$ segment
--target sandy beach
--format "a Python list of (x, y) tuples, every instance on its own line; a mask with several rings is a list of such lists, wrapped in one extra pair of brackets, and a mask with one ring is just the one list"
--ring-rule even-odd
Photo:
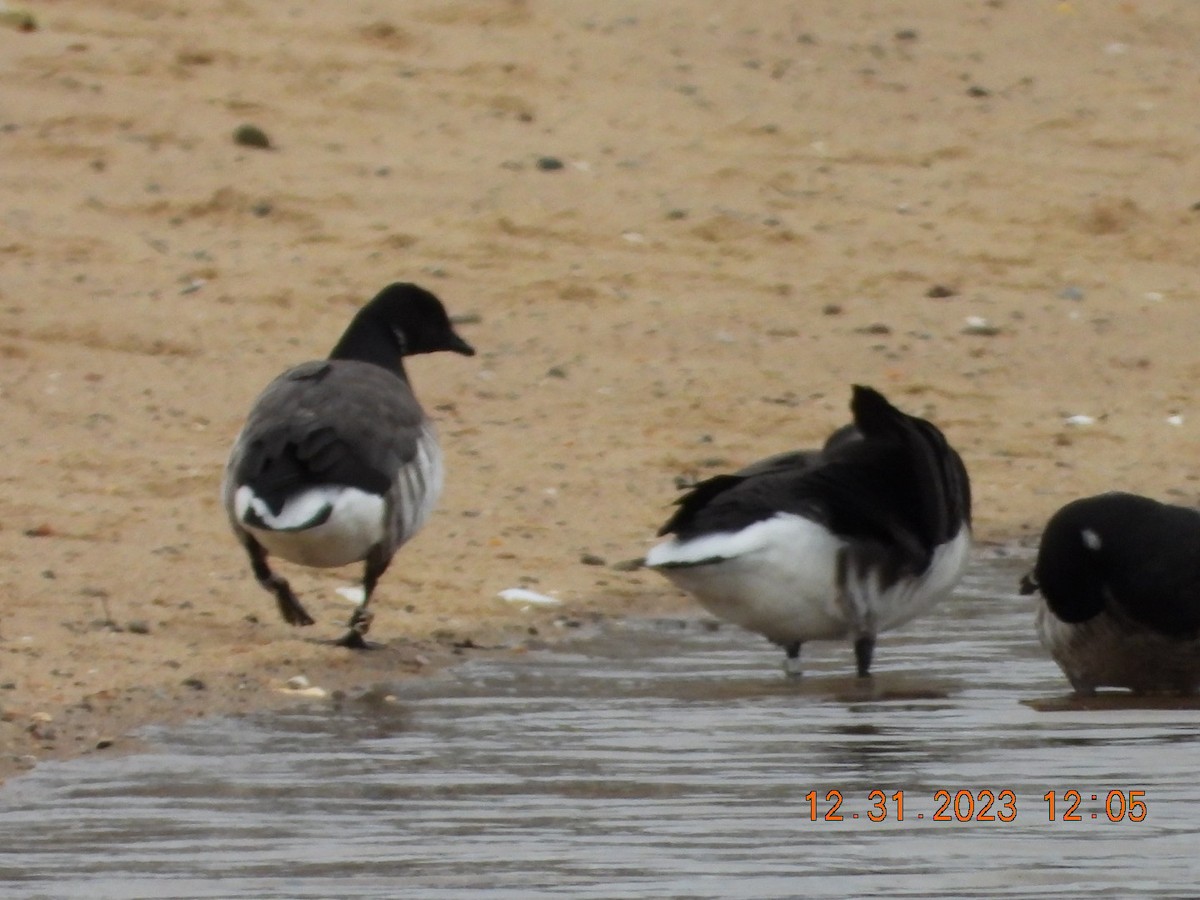
[[(1032, 544), (1046, 518), (1067, 500), (1116, 487), (1190, 505), (1200, 489), (1200, 414), (1194, 400), (1200, 320), (1200, 169), (1196, 166), (1200, 5), (1179, 0), (778, 2), (559, 0), (290, 4), (205, 0), (48, 0), (0, 8), (0, 446), (5, 460), (0, 507), (0, 778), (47, 759), (129, 749), (136, 726), (297, 702), (283, 685), (298, 674), (327, 691), (358, 691), (477, 653), (518, 654), (595, 617), (694, 609), (660, 577), (623, 564), (644, 554), (676, 495), (676, 480), (714, 474), (781, 450), (817, 444), (846, 418), (851, 383), (873, 384), (904, 410), (934, 420), (963, 455), (972, 478), (979, 545)], [(230, 533), (217, 495), (227, 451), (255, 395), (283, 368), (327, 353), (359, 305), (394, 280), (416, 281), (440, 296), (480, 355), (419, 357), (408, 367), (417, 395), (438, 424), (448, 469), (445, 495), (426, 530), (399, 555), (376, 593), (372, 653), (330, 647), (352, 608), (337, 592), (360, 572), (282, 569), (319, 622), (300, 630), (281, 622)], [(562, 605), (535, 609), (497, 599), (511, 586), (550, 595)], [(244, 125), (259, 128), (267, 147), (234, 139)]]

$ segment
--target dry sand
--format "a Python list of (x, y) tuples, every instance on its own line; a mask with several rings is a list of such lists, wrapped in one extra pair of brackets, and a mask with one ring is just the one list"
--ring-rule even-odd
[[(1178, 2), (579, 0), (287, 3), (244, 0), (47, 0), (6, 9), (0, 33), (0, 443), (4, 456), (0, 549), (4, 562), (0, 649), (0, 777), (47, 758), (130, 746), (127, 731), (139, 724), (295, 702), (277, 689), (291, 675), (350, 692), (474, 652), (515, 653), (590, 616), (692, 608), (654, 574), (612, 568), (644, 552), (675, 495), (675, 477), (709, 474), (779, 450), (816, 443), (846, 419), (850, 383), (875, 384), (907, 411), (932, 417), (964, 455), (973, 479), (980, 542), (1032, 541), (1046, 516), (1069, 498), (1117, 487), (1187, 503), (1196, 500), (1200, 414), (1194, 404), (1200, 239), (1196, 53), (1200, 3)], [(439, 423), (450, 473), (443, 503), (424, 533), (399, 556), (377, 594), (374, 653), (354, 654), (316, 642), (339, 634), (351, 607), (333, 592), (358, 574), (287, 572), (320, 622), (306, 631), (283, 625), (229, 533), (216, 497), (226, 451), (254, 395), (282, 367), (327, 353), (356, 307), (389, 280), (416, 280), (442, 296), (481, 355), (421, 357), (409, 367), (418, 394)], [(514, 585), (556, 595), (562, 608), (528, 612), (495, 598)], [(260, 126), (271, 149), (235, 144), (241, 124)], [(21, 9), (35, 17), (36, 31), (14, 28)]]

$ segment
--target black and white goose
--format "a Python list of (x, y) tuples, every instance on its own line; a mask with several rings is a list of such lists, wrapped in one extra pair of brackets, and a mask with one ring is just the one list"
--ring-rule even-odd
[(363, 597), (350, 619), (349, 632), (336, 643), (361, 649), (372, 616), (367, 610), (374, 588), (395, 554), (425, 524), (442, 490), (443, 459), (434, 430), (413, 393), (401, 357), (442, 350), (473, 356), (474, 349), (456, 333), (442, 304), (433, 294), (413, 284), (389, 284), (357, 313), (327, 359), (299, 364), (278, 376), (257, 399), (228, 459), (222, 491), (224, 507), (260, 584), (274, 595), (283, 619), (294, 626), (314, 623), (285, 580), (270, 569), (268, 554), (310, 567), (336, 567), (364, 561)]
[(1136, 693), (1168, 692), (1195, 693), (1200, 686), (1200, 512), (1128, 493), (1112, 492), (1070, 502), (1054, 514), (1044, 529), (1034, 570), (1021, 581), (1022, 594), (1041, 593), (1035, 621), (1040, 639), (1079, 695), (1091, 695), (1100, 687), (1126, 688)]
[(678, 501), (679, 509), (658, 534), (673, 536), (650, 550), (645, 565), (661, 572), (715, 615), (764, 636), (785, 649), (788, 674), (799, 675), (799, 653), (805, 640), (852, 639), (859, 676), (868, 676), (877, 634), (913, 619), (951, 591), (964, 573), (969, 554), (971, 503), (968, 475), (960, 458), (933, 424), (900, 412), (873, 388), (854, 386), (852, 399), (853, 427), (840, 429), (819, 454), (797, 454), (796, 465), (787, 465), (787, 453), (755, 464), (734, 475), (720, 475), (700, 483)]

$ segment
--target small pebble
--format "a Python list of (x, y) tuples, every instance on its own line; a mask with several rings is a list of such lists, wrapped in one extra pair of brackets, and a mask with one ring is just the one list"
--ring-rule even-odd
[(580, 558), (580, 562), (585, 565), (594, 566), (602, 566), (606, 565), (606, 561), (603, 557), (590, 553), (584, 553)]
[(190, 677), (185, 679), (180, 683), (184, 686), (198, 691), (205, 690), (207, 686), (203, 679), (196, 677)]
[(929, 298), (940, 299), (955, 296), (958, 292), (948, 286), (940, 284), (935, 284), (927, 290), (925, 296)]
[(1083, 290), (1078, 287), (1073, 285), (1069, 285), (1061, 290), (1057, 296), (1062, 299), (1077, 301), (1083, 300), (1085, 296)]
[(145, 635), (150, 633), (150, 624), (144, 620), (132, 620), (126, 624), (126, 630), (135, 634)]
[(0, 23), (17, 31), (29, 33), (38, 30), (38, 23), (36, 17), (31, 13), (25, 10), (16, 8), (8, 8), (0, 2)]
[(268, 136), (260, 127), (250, 124), (244, 124), (234, 130), (233, 139), (236, 145), (260, 149), (270, 149), (272, 145)]
[(564, 163), (558, 158), (550, 156), (541, 156), (536, 162), (536, 167), (541, 171), (557, 171), (564, 168)]

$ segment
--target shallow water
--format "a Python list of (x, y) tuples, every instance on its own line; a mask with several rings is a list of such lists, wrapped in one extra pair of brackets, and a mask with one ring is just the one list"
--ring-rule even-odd
[[(1030, 601), (1013, 593), (1023, 562), (997, 559), (978, 565), (954, 599), (926, 618), (881, 639), (870, 683), (855, 680), (850, 646), (808, 645), (805, 678), (794, 684), (781, 678), (781, 654), (755, 636), (695, 620), (618, 622), (556, 651), (469, 663), (431, 679), (397, 684), (398, 703), (360, 702), (148, 732), (152, 750), (146, 754), (44, 765), (0, 789), (0, 890), (3, 896), (73, 898), (289, 897), (541, 897), (630, 898), (1195, 896), (1200, 867), (1200, 710), (1116, 700), (1081, 708), (1035, 640)], [(1080, 791), (1079, 821), (1064, 821), (1072, 789)], [(836, 799), (840, 791), (842, 821), (826, 821)], [(1112, 790), (1112, 812), (1125, 815), (1111, 823), (1103, 803)], [(883, 792), (883, 813), (872, 809), (871, 791)], [(1043, 795), (1056, 791), (1054, 822)], [(934, 820), (947, 790), (946, 821)], [(998, 798), (985, 812), (986, 789)]]

